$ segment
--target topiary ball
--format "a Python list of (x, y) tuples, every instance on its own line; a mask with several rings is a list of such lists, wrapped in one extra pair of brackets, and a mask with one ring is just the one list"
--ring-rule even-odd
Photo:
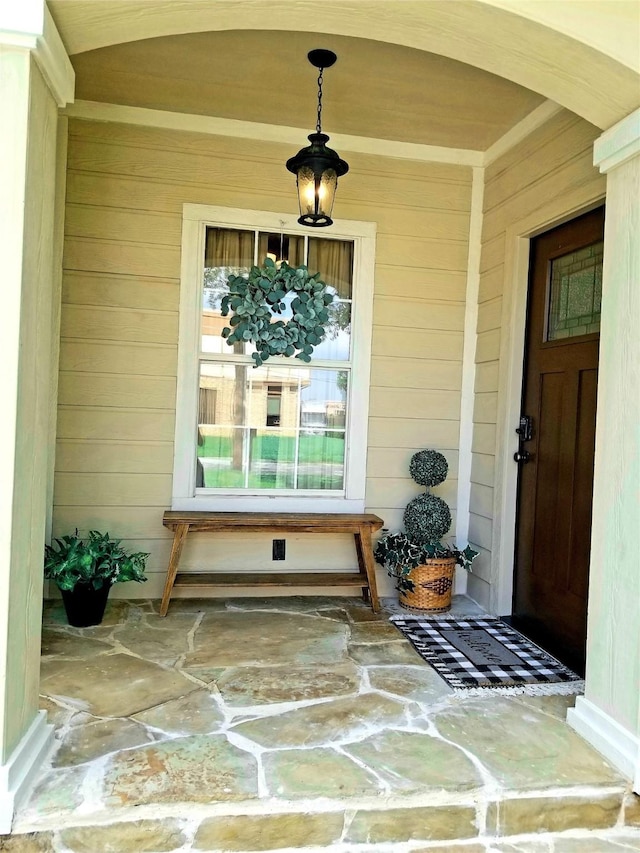
[(423, 450), (414, 454), (411, 459), (409, 468), (410, 474), (414, 481), (421, 485), (428, 486), (435, 486), (441, 483), (446, 479), (448, 471), (448, 464), (446, 459), (440, 452), (433, 450)]
[(411, 541), (419, 545), (435, 543), (440, 541), (450, 529), (452, 521), (449, 508), (443, 499), (429, 493), (425, 493), (411, 500), (404, 511), (404, 525), (406, 534)]

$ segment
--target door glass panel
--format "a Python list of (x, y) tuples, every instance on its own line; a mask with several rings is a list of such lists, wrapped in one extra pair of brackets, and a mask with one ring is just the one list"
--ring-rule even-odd
[(596, 333), (600, 331), (600, 320), (602, 285), (603, 242), (601, 241), (551, 261), (548, 316), (546, 341), (551, 341)]

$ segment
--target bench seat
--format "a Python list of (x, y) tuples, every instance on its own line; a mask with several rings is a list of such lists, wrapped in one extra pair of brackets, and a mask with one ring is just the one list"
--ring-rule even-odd
[[(361, 587), (364, 597), (369, 599), (373, 612), (379, 611), (372, 546), (372, 533), (380, 529), (384, 523), (378, 516), (370, 514), (312, 513), (268, 513), (194, 512), (166, 511), (163, 518), (163, 525), (175, 532), (160, 611), (161, 617), (167, 614), (173, 588), (279, 588), (284, 590), (294, 587)], [(359, 572), (245, 572), (177, 572), (185, 539), (190, 532), (289, 533), (349, 533), (353, 534)]]

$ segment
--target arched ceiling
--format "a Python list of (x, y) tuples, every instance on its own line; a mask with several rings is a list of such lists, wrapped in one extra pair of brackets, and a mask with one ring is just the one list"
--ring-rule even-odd
[(632, 69), (577, 39), (507, 9), (474, 0), (324, 0), (321, 4), (313, 0), (99, 0), (49, 0), (50, 8), (70, 55), (118, 43), (191, 32), (235, 30), (328, 33), (396, 44), (455, 59), (497, 75), (562, 105), (603, 129), (608, 127), (640, 105), (639, 76)]
[(317, 71), (306, 59), (308, 51), (317, 47), (329, 48), (339, 56), (337, 65), (325, 71), (323, 125), (326, 132), (446, 147), (485, 150), (542, 102), (542, 97), (494, 75), (451, 59), (392, 44), (337, 35), (263, 31), (223, 31), (185, 34), (127, 43), (74, 55), (77, 99), (264, 123), (313, 129), (316, 121)]

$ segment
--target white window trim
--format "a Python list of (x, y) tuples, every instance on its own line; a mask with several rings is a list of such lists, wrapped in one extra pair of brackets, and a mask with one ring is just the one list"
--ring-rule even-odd
[(309, 229), (298, 224), (296, 218), (288, 214), (191, 204), (183, 204), (181, 279), (172, 509), (184, 511), (329, 512), (364, 512), (366, 470), (373, 305), (376, 223), (336, 219), (326, 237), (354, 240), (354, 273), (351, 328), (353, 349), (346, 438), (345, 463), (346, 479), (344, 496), (301, 493), (286, 496), (270, 494), (239, 494), (232, 491), (196, 495), (194, 453), (196, 447), (200, 320), (205, 231), (206, 226), (251, 228), (311, 236)]

